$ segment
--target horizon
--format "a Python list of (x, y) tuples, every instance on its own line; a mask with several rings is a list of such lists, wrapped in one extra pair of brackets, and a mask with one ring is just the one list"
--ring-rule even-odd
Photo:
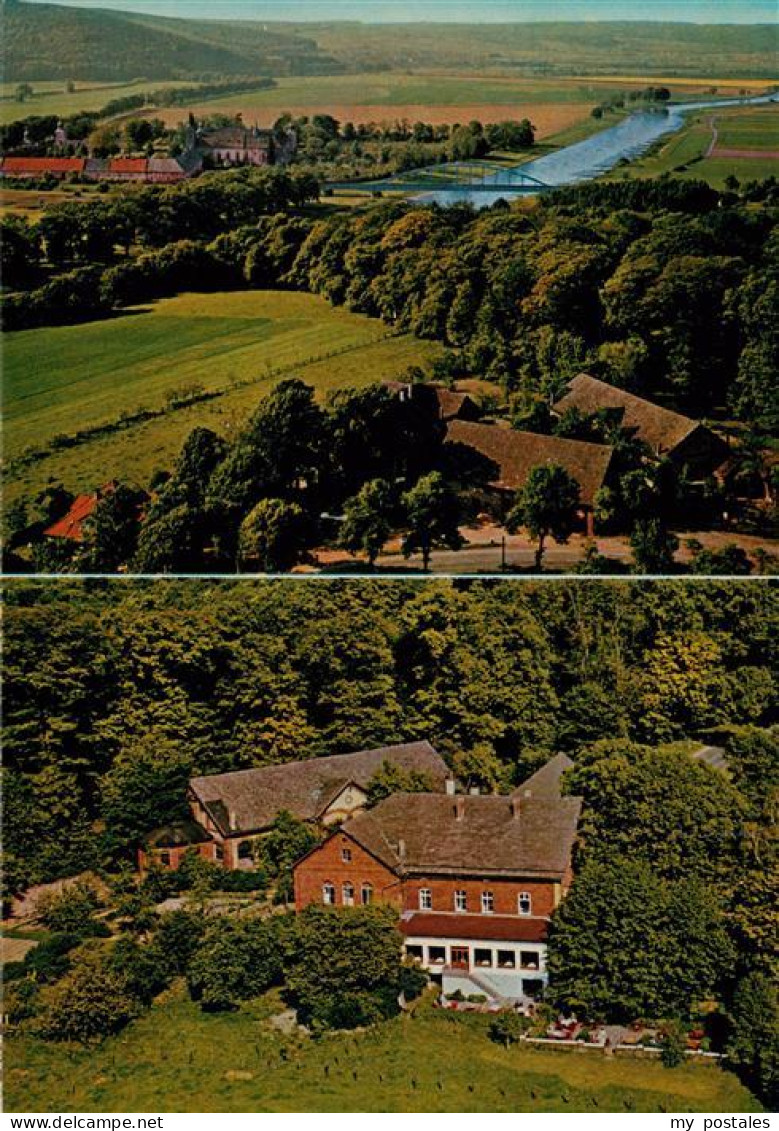
[(284, 24), (355, 22), (368, 26), (400, 23), (487, 24), (580, 22), (608, 23), (620, 22), (706, 24), (733, 26), (776, 24), (776, 0), (653, 0), (652, 5), (637, 5), (631, 0), (482, 0), (478, 18), (474, 18), (473, 3), (465, 0), (428, 0), (423, 16), (419, 15), (420, 5), (409, 0), (286, 0), (286, 18), (279, 18), (277, 0), (23, 0), (33, 4), (49, 4), (92, 10), (108, 10), (171, 18), (262, 22)]

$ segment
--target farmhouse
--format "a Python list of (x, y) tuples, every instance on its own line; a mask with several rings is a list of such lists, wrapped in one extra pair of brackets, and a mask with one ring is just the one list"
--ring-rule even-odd
[(117, 485), (116, 481), (110, 481), (93, 493), (78, 495), (73, 501), (67, 513), (43, 531), (44, 537), (79, 542), (84, 541), (85, 531), (85, 524), (95, 513), (99, 504), (102, 500), (116, 491)]
[(570, 409), (577, 409), (583, 416), (591, 415), (602, 409), (618, 410), (621, 414), (621, 426), (649, 446), (657, 457), (666, 456), (679, 466), (686, 465), (696, 474), (703, 477), (713, 474), (727, 459), (730, 453), (727, 444), (702, 424), (683, 415), (664, 408), (586, 374), (580, 374), (570, 382), (565, 393), (553, 406), (556, 413), (561, 414)]
[(567, 890), (572, 878), (571, 863), (581, 805), (581, 799), (561, 796), (560, 780), (571, 761), (560, 755), (508, 796), (484, 796), (426, 793), (392, 795), (372, 809), (353, 816), (295, 866), (295, 908), (317, 903), (339, 906), (385, 902), (398, 908), (406, 954), (425, 968), (446, 993), (483, 994), (492, 999), (537, 998), (546, 984), (546, 941), (549, 918)]
[(74, 175), (95, 181), (149, 183), (177, 183), (193, 176), (202, 169), (202, 161), (190, 154), (178, 158), (144, 157), (117, 157), (108, 159), (64, 157), (7, 157), (0, 159), (0, 176), (9, 178), (26, 179), (42, 177), (53, 177), (60, 179)]
[(391, 380), (385, 380), (382, 385), (402, 402), (410, 402), (425, 408), (434, 413), (437, 419), (446, 422), (453, 420), (477, 421), (481, 414), (478, 404), (467, 394), (452, 390), (443, 385), (432, 383), (414, 383)]
[(454, 419), (447, 426), (446, 443), (462, 445), (471, 449), (484, 459), (489, 470), (491, 487), (503, 495), (512, 494), (525, 484), (534, 467), (546, 465), (560, 465), (580, 484), (580, 517), (589, 534), (593, 534), (593, 511), (597, 492), (606, 483), (613, 452), (610, 446), (515, 430), (505, 427)]
[(150, 832), (138, 859), (142, 870), (152, 863), (175, 870), (188, 849), (194, 847), (200, 854), (229, 868), (252, 867), (252, 842), (269, 829), (280, 811), (285, 810), (301, 820), (330, 825), (362, 810), (366, 804), (368, 783), (385, 762), (395, 767), (424, 774), (433, 789), (443, 790), (449, 773), (444, 761), (428, 742), (417, 742), (191, 779), (188, 796), (193, 821)]

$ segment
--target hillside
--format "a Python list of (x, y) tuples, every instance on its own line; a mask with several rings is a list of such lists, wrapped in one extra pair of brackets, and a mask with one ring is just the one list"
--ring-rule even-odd
[(3, 37), (3, 69), (5, 81), (71, 79), (98, 81), (125, 81), (140, 77), (156, 80), (196, 78), (206, 74), (324, 74), (338, 72), (340, 65), (320, 51), (312, 38), (294, 31), (266, 31), (264, 25), (217, 23), (153, 18), (115, 11), (26, 4), (20, 0), (5, 0), (2, 7)]
[(98, 81), (125, 81), (141, 77), (156, 80), (194, 78), (206, 73), (293, 75), (327, 74), (435, 67), (526, 75), (654, 75), (721, 79), (729, 77), (770, 80), (776, 78), (775, 29), (769, 25), (741, 26), (647, 23), (552, 23), (463, 26), (438, 24), (373, 25), (353, 22), (263, 23), (171, 19), (103, 9), (86, 9), (4, 0), (2, 7), (5, 81), (71, 79)]

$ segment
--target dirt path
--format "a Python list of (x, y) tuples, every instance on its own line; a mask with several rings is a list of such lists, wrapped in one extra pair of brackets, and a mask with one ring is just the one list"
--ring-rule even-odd
[(712, 136), (708, 147), (704, 155), (707, 158), (711, 157), (714, 150), (717, 144), (719, 136), (716, 117), (712, 117), (708, 123), (712, 132)]

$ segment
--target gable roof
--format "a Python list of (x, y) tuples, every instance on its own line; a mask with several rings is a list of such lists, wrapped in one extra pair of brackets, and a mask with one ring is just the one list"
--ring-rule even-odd
[(596, 493), (603, 486), (613, 452), (610, 446), (515, 430), (500, 426), (454, 420), (447, 425), (446, 442), (459, 443), (470, 447), (498, 466), (498, 473), (491, 485), (506, 490), (516, 490), (524, 485), (532, 469), (537, 466), (554, 464), (562, 466), (579, 483), (581, 503), (592, 508)]
[(272, 131), (238, 126), (227, 126), (203, 134), (201, 140), (207, 147), (216, 148), (265, 149), (270, 145), (272, 138)]
[(622, 426), (648, 445), (657, 453), (670, 452), (700, 426), (698, 422), (586, 374), (579, 374), (570, 382), (565, 393), (554, 406), (556, 412), (561, 413), (574, 407), (586, 416), (605, 408), (622, 409)]
[(55, 538), (61, 538), (73, 541), (83, 541), (84, 535), (84, 524), (95, 512), (100, 501), (107, 496), (114, 493), (116, 489), (116, 483), (111, 481), (94, 493), (77, 495), (67, 513), (43, 531), (44, 536)]
[(287, 810), (300, 820), (316, 820), (350, 782), (364, 789), (385, 761), (409, 771), (415, 770), (429, 775), (434, 788), (443, 788), (448, 772), (445, 762), (428, 742), (422, 741), (290, 763), (191, 779), (190, 789), (209, 814), (222, 834), (226, 836), (257, 832), (269, 827), (280, 810)]
[(575, 764), (565, 753), (560, 753), (549, 760), (542, 767), (523, 782), (513, 791), (512, 796), (522, 798), (534, 798), (557, 799), (561, 798), (561, 783), (562, 775)]
[(569, 868), (581, 807), (581, 798), (518, 798), (487, 796), (395, 793), (374, 808), (354, 816), (343, 825), (340, 832), (349, 836), (398, 875), (429, 874), (524, 876), (549, 876), (562, 879)]
[(85, 158), (45, 157), (5, 157), (0, 160), (0, 169), (7, 174), (21, 173), (34, 174), (59, 173), (83, 173), (86, 162)]
[(117, 157), (109, 160), (109, 172), (119, 174), (129, 174), (142, 175), (147, 172), (148, 158), (131, 158)]
[(727, 772), (728, 768), (727, 753), (724, 748), (715, 746), (703, 746), (691, 754), (692, 758), (697, 762), (704, 763), (716, 769)]

